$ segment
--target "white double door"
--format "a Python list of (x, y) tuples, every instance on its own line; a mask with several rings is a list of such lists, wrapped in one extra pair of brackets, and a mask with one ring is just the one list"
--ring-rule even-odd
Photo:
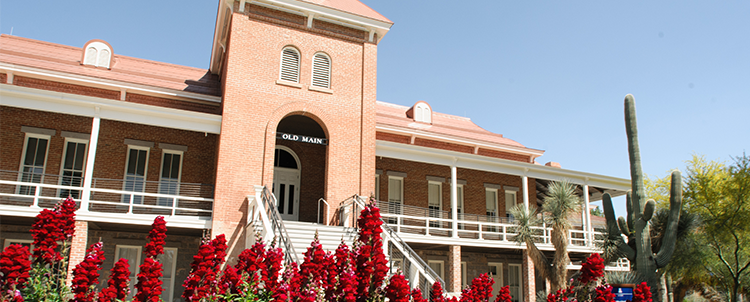
[(277, 208), (283, 220), (297, 221), (299, 216), (299, 209), (300, 175), (299, 170), (295, 169), (282, 168), (276, 167), (274, 170), (273, 193), (277, 199)]

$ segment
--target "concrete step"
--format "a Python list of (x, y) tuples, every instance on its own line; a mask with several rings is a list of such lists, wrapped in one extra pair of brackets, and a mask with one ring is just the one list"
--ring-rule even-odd
[(347, 245), (351, 248), (355, 239), (357, 234), (355, 229), (336, 226), (330, 226), (314, 223), (291, 221), (283, 221), (291, 242), (300, 261), (304, 260), (304, 254), (307, 250), (314, 239), (317, 230), (319, 241), (325, 251), (335, 251), (343, 239)]

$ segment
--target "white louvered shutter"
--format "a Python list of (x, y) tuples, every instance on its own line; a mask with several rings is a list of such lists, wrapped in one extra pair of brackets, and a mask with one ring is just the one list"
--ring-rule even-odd
[(331, 68), (330, 59), (326, 55), (319, 53), (314, 56), (313, 61), (312, 84), (313, 86), (325, 88), (330, 88), (330, 74)]
[(291, 48), (285, 48), (282, 53), (282, 57), (280, 75), (280, 79), (283, 80), (293, 82), (299, 82), (299, 72), (300, 58), (299, 54), (295, 49)]

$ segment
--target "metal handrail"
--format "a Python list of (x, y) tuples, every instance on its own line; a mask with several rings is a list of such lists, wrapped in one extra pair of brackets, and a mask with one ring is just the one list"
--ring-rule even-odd
[(290, 238), (281, 218), (277, 208), (276, 207), (277, 201), (275, 197), (265, 185), (261, 194), (262, 204), (270, 221), (272, 229), (272, 232), (280, 244), (284, 246), (285, 254), (285, 259), (287, 263), (294, 262), (299, 263), (298, 257), (290, 240)]
[[(425, 274), (432, 278), (432, 282), (439, 281), (444, 288), (445, 283), (435, 271), (415, 252), (409, 246), (395, 231), (391, 229), (382, 217), (380, 219), (382, 223), (381, 227), (385, 231), (384, 233), (388, 236), (390, 241), (394, 241), (399, 244), (394, 244), (395, 247), (399, 248), (403, 254), (407, 255), (411, 258), (410, 261), (415, 261), (424, 270)], [(355, 195), (352, 203), (357, 205), (363, 209), (365, 206), (361, 196)]]
[[(317, 203), (317, 220), (315, 220), (319, 223), (321, 223), (320, 216), (320, 202), (322, 201), (326, 206), (326, 212), (325, 210), (326, 217), (326, 219), (329, 212), (330, 205), (329, 204), (325, 199), (321, 198), (320, 198)], [(324, 220), (322, 223), (325, 224), (326, 224)]]

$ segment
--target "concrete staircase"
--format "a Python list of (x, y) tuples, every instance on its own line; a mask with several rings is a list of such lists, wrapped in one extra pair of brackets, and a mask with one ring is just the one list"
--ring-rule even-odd
[(291, 221), (284, 221), (284, 224), (299, 261), (302, 262), (304, 258), (304, 254), (310, 246), (317, 230), (319, 240), (322, 246), (325, 251), (335, 251), (343, 238), (346, 244), (352, 249), (353, 243), (357, 236), (357, 229), (340, 226), (329, 226), (315, 223)]

